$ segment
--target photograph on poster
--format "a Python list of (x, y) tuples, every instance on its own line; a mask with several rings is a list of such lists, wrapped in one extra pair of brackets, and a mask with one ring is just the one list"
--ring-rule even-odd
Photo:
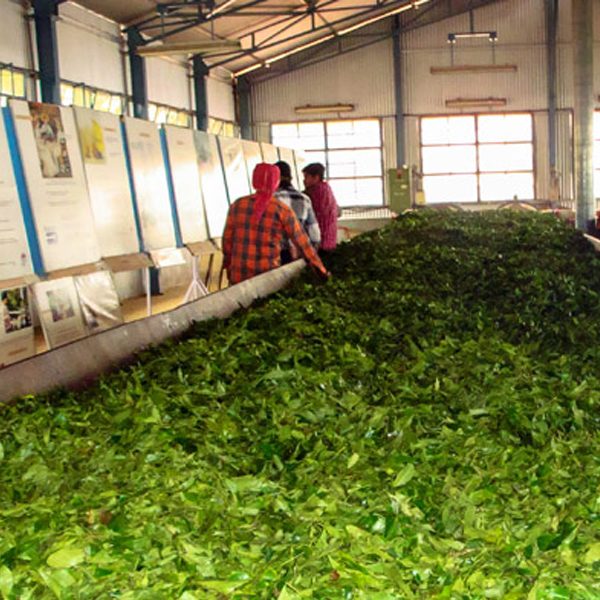
[(36, 146), (43, 178), (69, 178), (73, 176), (64, 128), (59, 106), (31, 102), (29, 106)]
[(65, 319), (69, 319), (75, 317), (75, 311), (67, 290), (63, 289), (55, 289), (46, 291), (48, 304), (52, 315), (52, 321), (56, 323)]
[(2, 311), (2, 317), (4, 328), (4, 334), (10, 334), (31, 327), (31, 316), (29, 308), (28, 296), (26, 288), (17, 288), (0, 291), (0, 304)]
[[(84, 161), (91, 164), (102, 164), (106, 163), (106, 147), (103, 128), (95, 118), (91, 118), (84, 124), (80, 124), (79, 129), (79, 134), (82, 153)], [(81, 122), (80, 116), (77, 120)]]

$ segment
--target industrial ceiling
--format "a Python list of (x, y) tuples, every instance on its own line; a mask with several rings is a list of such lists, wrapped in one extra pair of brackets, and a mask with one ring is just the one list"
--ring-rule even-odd
[(353, 35), (365, 26), (397, 15), (401, 28), (408, 29), (474, 9), (497, 0), (178, 0), (168, 1), (146, 0), (77, 0), (78, 4), (114, 21), (126, 28), (135, 28), (147, 46), (159, 45), (164, 42), (193, 43), (208, 40), (239, 40), (241, 48), (216, 50), (205, 56), (205, 62), (209, 67), (222, 66), (237, 75), (253, 72), (272, 65), (299, 52)]

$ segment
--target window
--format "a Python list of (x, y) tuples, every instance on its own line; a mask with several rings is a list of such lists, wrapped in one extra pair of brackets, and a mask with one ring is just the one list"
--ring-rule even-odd
[(239, 127), (232, 122), (216, 118), (210, 117), (208, 119), (208, 133), (225, 137), (240, 138), (240, 133)]
[(60, 86), (61, 100), (61, 104), (67, 106), (77, 106), (120, 115), (124, 113), (125, 101), (125, 96), (120, 94), (114, 93), (104, 90), (93, 88), (84, 84), (76, 84), (68, 82), (61, 82)]
[(349, 206), (383, 204), (383, 180), (381, 128), (379, 119), (363, 119), (359, 120), (341, 120), (272, 124), (272, 142), (277, 146), (302, 150), (306, 163), (319, 162), (325, 165), (327, 178), (341, 206)]
[(6, 106), (8, 98), (13, 97), (26, 99), (26, 77), (24, 72), (16, 69), (9, 65), (0, 65), (0, 103), (2, 106)]
[(158, 124), (167, 124), (187, 128), (191, 127), (192, 121), (192, 116), (191, 112), (166, 105), (162, 105), (150, 102), (148, 105), (148, 119)]
[(458, 202), (497, 201), (516, 199), (529, 200), (534, 198), (533, 148), (533, 122), (530, 114), (494, 114), (490, 115), (468, 115), (421, 118), (421, 142), (423, 185), (427, 201), (433, 203)]

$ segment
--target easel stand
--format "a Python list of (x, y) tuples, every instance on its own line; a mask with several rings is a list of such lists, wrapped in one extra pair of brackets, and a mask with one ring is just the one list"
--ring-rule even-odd
[(209, 294), (209, 290), (206, 284), (200, 278), (199, 262), (201, 255), (207, 255), (212, 256), (215, 252), (215, 247), (212, 242), (208, 241), (197, 242), (186, 244), (188, 250), (192, 256), (192, 279), (184, 297), (184, 303), (191, 302)]
[[(187, 263), (186, 258), (188, 252), (186, 248), (164, 248), (166, 249), (154, 250), (150, 250), (149, 252), (152, 262), (151, 266), (156, 269), (184, 265)], [(147, 315), (152, 316), (152, 305), (150, 279), (150, 265), (146, 270), (146, 283), (147, 305)]]
[(145, 253), (139, 253), (129, 254), (110, 257), (106, 257), (103, 259), (109, 270), (115, 273), (134, 271), (140, 269), (144, 269), (145, 284), (146, 282), (147, 312), (148, 316), (151, 315), (152, 308), (150, 284), (150, 269), (154, 264), (149, 256)]

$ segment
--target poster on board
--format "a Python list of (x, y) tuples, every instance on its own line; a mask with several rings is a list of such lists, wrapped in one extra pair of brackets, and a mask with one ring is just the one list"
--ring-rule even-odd
[(183, 243), (192, 243), (208, 240), (208, 234), (205, 216), (204, 203), (200, 182), (200, 175), (193, 130), (170, 126), (164, 126), (164, 134), (166, 139), (172, 180), (179, 222)]
[(263, 163), (264, 162), (272, 164), (279, 161), (279, 156), (277, 148), (273, 145), (269, 143), (262, 142), (260, 143), (262, 154)]
[(251, 194), (250, 184), (248, 180), (247, 170), (242, 147), (241, 140), (236, 138), (218, 137), (221, 154), (228, 192), (229, 201), (232, 203), (239, 198)]
[(244, 155), (247, 168), (249, 184), (252, 187), (252, 177), (254, 169), (256, 165), (263, 162), (261, 149), (258, 142), (247, 140), (241, 140)]
[(34, 284), (33, 289), (37, 308), (45, 338), (49, 348), (54, 348), (81, 338), (87, 335), (87, 332), (74, 281), (72, 277), (67, 277), (59, 279), (41, 282)]
[(75, 285), (84, 319), (90, 334), (96, 333), (119, 325), (124, 322), (119, 299), (111, 273), (107, 271), (98, 271), (75, 278)]
[(9, 100), (21, 155), (28, 194), (40, 248), (44, 271), (53, 271), (93, 263), (100, 259), (100, 252), (97, 240), (87, 186), (72, 109), (39, 103), (30, 103), (20, 100)]
[(0, 117), (0, 281), (21, 277), (32, 274), (32, 265), (25, 227), (12, 166), (5, 128), (4, 120)]
[(294, 152), (292, 149), (284, 148), (279, 147), (279, 152), (281, 160), (286, 162), (290, 165), (292, 172), (292, 183), (296, 189), (303, 189), (303, 185), (301, 188), (301, 183), (298, 177)]
[(222, 237), (229, 206), (223, 170), (219, 156), (218, 142), (214, 135), (200, 131), (194, 131), (194, 135), (201, 185), (204, 199), (209, 237), (213, 239)]
[(35, 353), (34, 334), (28, 291), (26, 287), (8, 289), (0, 289), (0, 368), (31, 356)]
[(125, 117), (124, 121), (137, 209), (139, 216), (144, 250), (154, 250), (175, 247), (176, 243), (174, 224), (166, 172), (158, 129), (154, 123), (130, 117)]
[(119, 256), (139, 252), (135, 221), (119, 119), (116, 115), (83, 108), (74, 108), (75, 117), (87, 180), (92, 210), (101, 253), (103, 257)]

